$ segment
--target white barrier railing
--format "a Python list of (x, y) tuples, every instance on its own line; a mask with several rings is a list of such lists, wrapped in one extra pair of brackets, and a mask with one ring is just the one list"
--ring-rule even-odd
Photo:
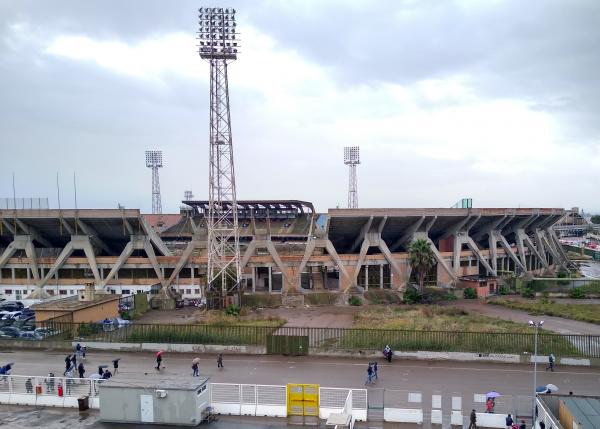
[(65, 407), (78, 407), (78, 397), (86, 396), (89, 397), (89, 404), (90, 408), (99, 408), (98, 389), (103, 380), (99, 380), (84, 378), (52, 377), (27, 376), (13, 375), (8, 376), (4, 375), (0, 377), (0, 403), (5, 404), (46, 406)]
[[(287, 390), (285, 385), (259, 385), (224, 383), (211, 383), (211, 404), (216, 413), (222, 414), (279, 417), (287, 417)], [(337, 413), (350, 410), (354, 420), (367, 421), (367, 389), (321, 388), (319, 394), (320, 405), (319, 410), (319, 417), (326, 420), (331, 413)]]

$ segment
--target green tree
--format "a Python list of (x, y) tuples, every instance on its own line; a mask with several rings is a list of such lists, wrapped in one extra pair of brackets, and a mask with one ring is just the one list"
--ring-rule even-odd
[(424, 283), (427, 272), (435, 264), (435, 257), (428, 241), (423, 239), (419, 239), (412, 242), (409, 247), (409, 251), (410, 261), (412, 269), (416, 271), (418, 277), (420, 293), (424, 293)]
[(591, 222), (594, 224), (600, 224), (600, 215), (595, 215), (591, 217)]

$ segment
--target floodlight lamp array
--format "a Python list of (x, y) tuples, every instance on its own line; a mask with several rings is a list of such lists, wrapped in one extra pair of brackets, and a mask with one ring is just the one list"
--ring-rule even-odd
[(198, 16), (199, 20), (199, 34), (198, 38), (199, 42), (199, 55), (205, 59), (236, 59), (239, 46), (239, 33), (236, 32), (235, 9), (227, 8), (200, 8)]
[(352, 147), (344, 147), (344, 164), (360, 164), (359, 152), (359, 148), (358, 146), (354, 146)]
[(146, 166), (149, 167), (163, 167), (162, 158), (162, 151), (152, 150), (148, 150), (150, 151), (145, 151), (146, 162)]

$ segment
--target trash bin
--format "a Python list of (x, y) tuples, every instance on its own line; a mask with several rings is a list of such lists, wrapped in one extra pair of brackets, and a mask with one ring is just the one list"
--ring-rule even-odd
[(78, 398), (78, 407), (79, 411), (85, 411), (89, 409), (89, 396), (82, 396)]
[(36, 385), (35, 387), (35, 391), (37, 395), (41, 395), (42, 393), (42, 386), (40, 385)]

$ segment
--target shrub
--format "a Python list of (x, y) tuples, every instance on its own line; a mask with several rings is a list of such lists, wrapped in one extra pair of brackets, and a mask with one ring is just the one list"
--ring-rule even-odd
[(584, 291), (580, 288), (574, 288), (569, 291), (569, 297), (575, 299), (584, 299), (586, 296)]
[(468, 287), (464, 289), (463, 294), (464, 298), (467, 299), (476, 299), (478, 295), (476, 289), (475, 289), (471, 287)]
[(304, 303), (311, 305), (334, 305), (338, 297), (338, 294), (331, 293), (327, 292), (315, 292), (311, 293), (304, 293)]
[(279, 294), (267, 295), (269, 294), (257, 294), (249, 295), (244, 294), (242, 297), (242, 305), (252, 308), (265, 307), (277, 307), (281, 305), (281, 295)]
[(126, 320), (130, 320), (132, 319), (131, 315), (128, 310), (127, 312), (126, 310), (121, 312), (120, 311), (120, 315), (122, 319)]
[(92, 335), (97, 334), (103, 331), (103, 329), (102, 324), (98, 323), (82, 323), (79, 327), (78, 333), (80, 337), (86, 337)]
[(353, 295), (351, 296), (350, 296), (348, 301), (349, 305), (355, 306), (359, 306), (362, 305), (362, 300), (357, 296)]
[(510, 292), (508, 287), (504, 285), (500, 285), (498, 289), (498, 295), (508, 295), (509, 293)]
[(403, 299), (406, 304), (415, 304), (420, 302), (421, 300), (421, 296), (417, 290), (418, 289), (412, 288), (414, 287), (409, 287), (405, 290), (404, 294)]
[(542, 295), (540, 302), (543, 304), (549, 304), (550, 302), (549, 297), (549, 293), (547, 292), (543, 292)]
[(535, 296), (535, 292), (532, 288), (528, 287), (524, 288), (523, 288), (521, 292), (521, 296), (525, 298), (534, 298)]
[(562, 270), (558, 272), (557, 277), (560, 278), (567, 278), (569, 277), (567, 272)]
[(225, 314), (229, 316), (239, 316), (240, 312), (240, 308), (238, 305), (232, 304), (233, 305), (229, 305), (225, 311)]

